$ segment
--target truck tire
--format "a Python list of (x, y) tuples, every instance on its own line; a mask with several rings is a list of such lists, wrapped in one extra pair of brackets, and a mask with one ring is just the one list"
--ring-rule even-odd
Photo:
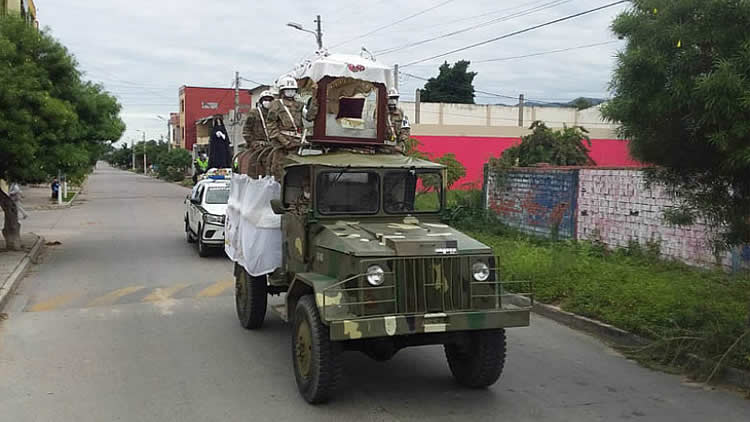
[(209, 256), (210, 252), (210, 248), (203, 242), (203, 237), (202, 233), (203, 229), (199, 225), (197, 236), (197, 243), (198, 253), (200, 257), (205, 257)]
[(191, 232), (187, 218), (185, 220), (185, 228), (186, 240), (188, 244), (196, 242)]
[(267, 287), (266, 276), (254, 277), (250, 275), (242, 268), (241, 268), (235, 278), (236, 283), (235, 296), (236, 310), (238, 318), (242, 326), (246, 329), (257, 329), (262, 327), (265, 317), (267, 305)]
[(299, 391), (306, 401), (312, 404), (327, 402), (332, 396), (341, 375), (341, 356), (342, 350), (340, 344), (330, 340), (328, 327), (322, 323), (313, 295), (307, 295), (300, 298), (297, 304), (293, 318), (292, 341), (292, 349), (295, 377)]
[(446, 356), (451, 372), (458, 383), (470, 388), (485, 388), (495, 383), (502, 373), (504, 367), (506, 352), (506, 338), (504, 329), (496, 330), (474, 331), (466, 333), (467, 337), (464, 343), (448, 344), (444, 346)]

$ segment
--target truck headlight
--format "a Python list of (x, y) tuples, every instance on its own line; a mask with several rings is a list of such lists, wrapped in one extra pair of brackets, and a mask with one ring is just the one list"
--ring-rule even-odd
[(222, 215), (204, 214), (204, 219), (206, 223), (216, 224), (221, 225), (223, 225), (225, 221), (225, 216)]
[(475, 280), (481, 282), (485, 281), (489, 278), (490, 274), (490, 270), (486, 263), (478, 262), (472, 265), (472, 275)]
[(368, 283), (374, 286), (379, 286), (383, 284), (384, 280), (384, 270), (378, 265), (373, 265), (368, 267), (366, 275)]

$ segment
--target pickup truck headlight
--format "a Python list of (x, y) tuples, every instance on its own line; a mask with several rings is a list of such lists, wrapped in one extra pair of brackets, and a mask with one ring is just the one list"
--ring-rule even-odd
[(373, 265), (368, 267), (366, 275), (368, 283), (375, 287), (382, 285), (384, 281), (384, 271), (382, 267), (378, 265)]
[(222, 215), (204, 214), (204, 221), (207, 223), (220, 225), (224, 225), (225, 221), (225, 217), (226, 216)]
[(472, 275), (475, 281), (483, 282), (488, 279), (490, 275), (490, 271), (488, 266), (484, 263), (480, 262), (476, 262), (472, 267)]

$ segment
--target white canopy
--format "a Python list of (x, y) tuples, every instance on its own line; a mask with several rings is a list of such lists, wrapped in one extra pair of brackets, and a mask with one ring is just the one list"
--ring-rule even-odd
[(367, 58), (354, 55), (338, 54), (319, 53), (320, 55), (315, 59), (305, 62), (298, 66), (293, 76), (298, 79), (309, 78), (316, 82), (327, 76), (334, 77), (347, 77), (377, 83), (385, 84), (386, 88), (391, 88), (393, 85), (393, 72), (391, 68), (383, 64)]

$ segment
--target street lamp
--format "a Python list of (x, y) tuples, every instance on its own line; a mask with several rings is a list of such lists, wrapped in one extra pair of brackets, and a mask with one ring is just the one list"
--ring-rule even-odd
[(301, 24), (293, 22), (288, 22), (286, 25), (297, 30), (310, 33), (315, 35), (319, 50), (322, 50), (323, 46), (321, 24), (321, 20), (320, 15), (317, 15), (317, 19), (314, 21), (317, 25), (317, 31), (309, 30), (304, 28)]
[[(147, 172), (147, 166), (146, 145), (146, 132), (142, 130), (136, 130), (137, 132), (141, 132), (143, 136), (143, 158), (144, 169), (143, 171), (145, 175)], [(134, 150), (132, 154), (135, 154)]]
[(167, 124), (167, 135), (168, 151), (172, 150), (171, 149), (171, 142), (172, 144), (171, 137), (171, 128), (170, 121), (164, 117), (160, 115), (156, 115), (156, 118), (160, 120), (165, 121)]

